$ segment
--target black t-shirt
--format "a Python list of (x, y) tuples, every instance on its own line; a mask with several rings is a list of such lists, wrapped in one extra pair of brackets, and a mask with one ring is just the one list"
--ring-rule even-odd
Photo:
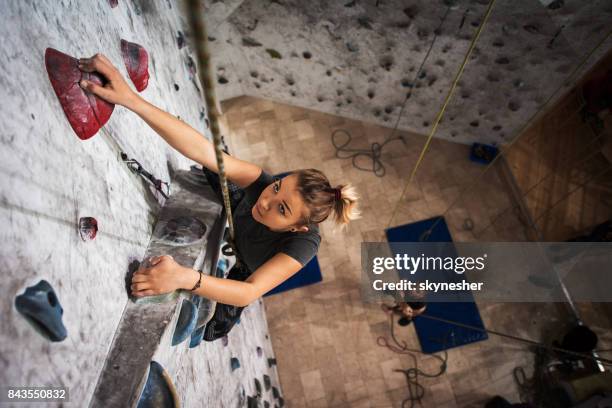
[(279, 252), (284, 253), (295, 259), (304, 267), (316, 254), (321, 240), (318, 225), (309, 225), (309, 232), (273, 232), (266, 226), (256, 221), (252, 216), (252, 208), (258, 199), (262, 191), (269, 185), (274, 182), (274, 178), (263, 170), (261, 174), (254, 182), (244, 189), (245, 193), (244, 197), (238, 205), (234, 213), (235, 235), (235, 243), (239, 254), (250, 270), (254, 271)]

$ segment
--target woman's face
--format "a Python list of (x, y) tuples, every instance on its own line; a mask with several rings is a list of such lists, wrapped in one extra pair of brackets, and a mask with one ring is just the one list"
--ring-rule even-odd
[(274, 231), (286, 231), (299, 225), (299, 221), (303, 218), (306, 208), (305, 204), (297, 188), (297, 175), (289, 175), (281, 179), (278, 179), (263, 190), (254, 206), (252, 208), (252, 215), (255, 220), (265, 225), (270, 229)]

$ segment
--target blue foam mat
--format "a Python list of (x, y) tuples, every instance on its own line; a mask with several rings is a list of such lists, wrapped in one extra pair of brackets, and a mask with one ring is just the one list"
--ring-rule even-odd
[[(453, 324), (441, 322), (417, 316), (414, 320), (415, 327), (423, 353), (433, 353), (487, 339), (488, 335), (480, 331), (463, 328)], [(453, 242), (444, 217), (435, 217), (426, 220), (387, 229), (386, 233), (392, 252), (396, 253), (393, 246), (393, 242)], [(425, 315), (449, 320), (483, 329), (484, 327), (478, 308), (470, 294), (471, 301), (465, 302), (428, 302)], [(455, 273), (447, 276), (448, 280), (462, 280)], [(429, 232), (436, 221), (438, 221), (434, 228)]]
[(264, 296), (267, 296), (312, 284), (322, 281), (322, 276), (316, 255), (311, 261), (304, 266), (301, 270), (279, 285), (265, 294)]

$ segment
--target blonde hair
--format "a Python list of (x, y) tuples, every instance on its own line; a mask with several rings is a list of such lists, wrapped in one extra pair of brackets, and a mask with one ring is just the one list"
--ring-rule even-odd
[(341, 227), (345, 227), (352, 220), (360, 218), (360, 213), (357, 207), (358, 196), (354, 187), (349, 184), (343, 185), (339, 185), (333, 188), (327, 178), (321, 171), (314, 169), (302, 169), (291, 172), (297, 176), (297, 188), (309, 210), (309, 214), (300, 221), (305, 225), (312, 223), (318, 224), (324, 221), (333, 213), (333, 217), (336, 224)]

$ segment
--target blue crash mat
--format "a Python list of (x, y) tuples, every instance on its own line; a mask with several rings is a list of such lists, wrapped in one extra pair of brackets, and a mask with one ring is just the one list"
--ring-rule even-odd
[(322, 276), (317, 258), (316, 256), (298, 272), (278, 286), (266, 293), (264, 296), (267, 296), (312, 284), (322, 281)]
[[(418, 316), (414, 321), (415, 327), (423, 353), (433, 353), (487, 339), (488, 335), (482, 332), (461, 327), (453, 324), (441, 322)], [(392, 242), (453, 242), (444, 217), (435, 217), (427, 220), (386, 229), (386, 235), (393, 253), (397, 253), (394, 249)], [(440, 318), (483, 329), (485, 329), (477, 306), (473, 300), (473, 296), (469, 292), (468, 296), (470, 301), (458, 302), (428, 302), (425, 315)], [(459, 281), (464, 279), (453, 272), (445, 276), (447, 281)], [(438, 221), (432, 231), (428, 230)], [(461, 299), (466, 299), (464, 294)]]

